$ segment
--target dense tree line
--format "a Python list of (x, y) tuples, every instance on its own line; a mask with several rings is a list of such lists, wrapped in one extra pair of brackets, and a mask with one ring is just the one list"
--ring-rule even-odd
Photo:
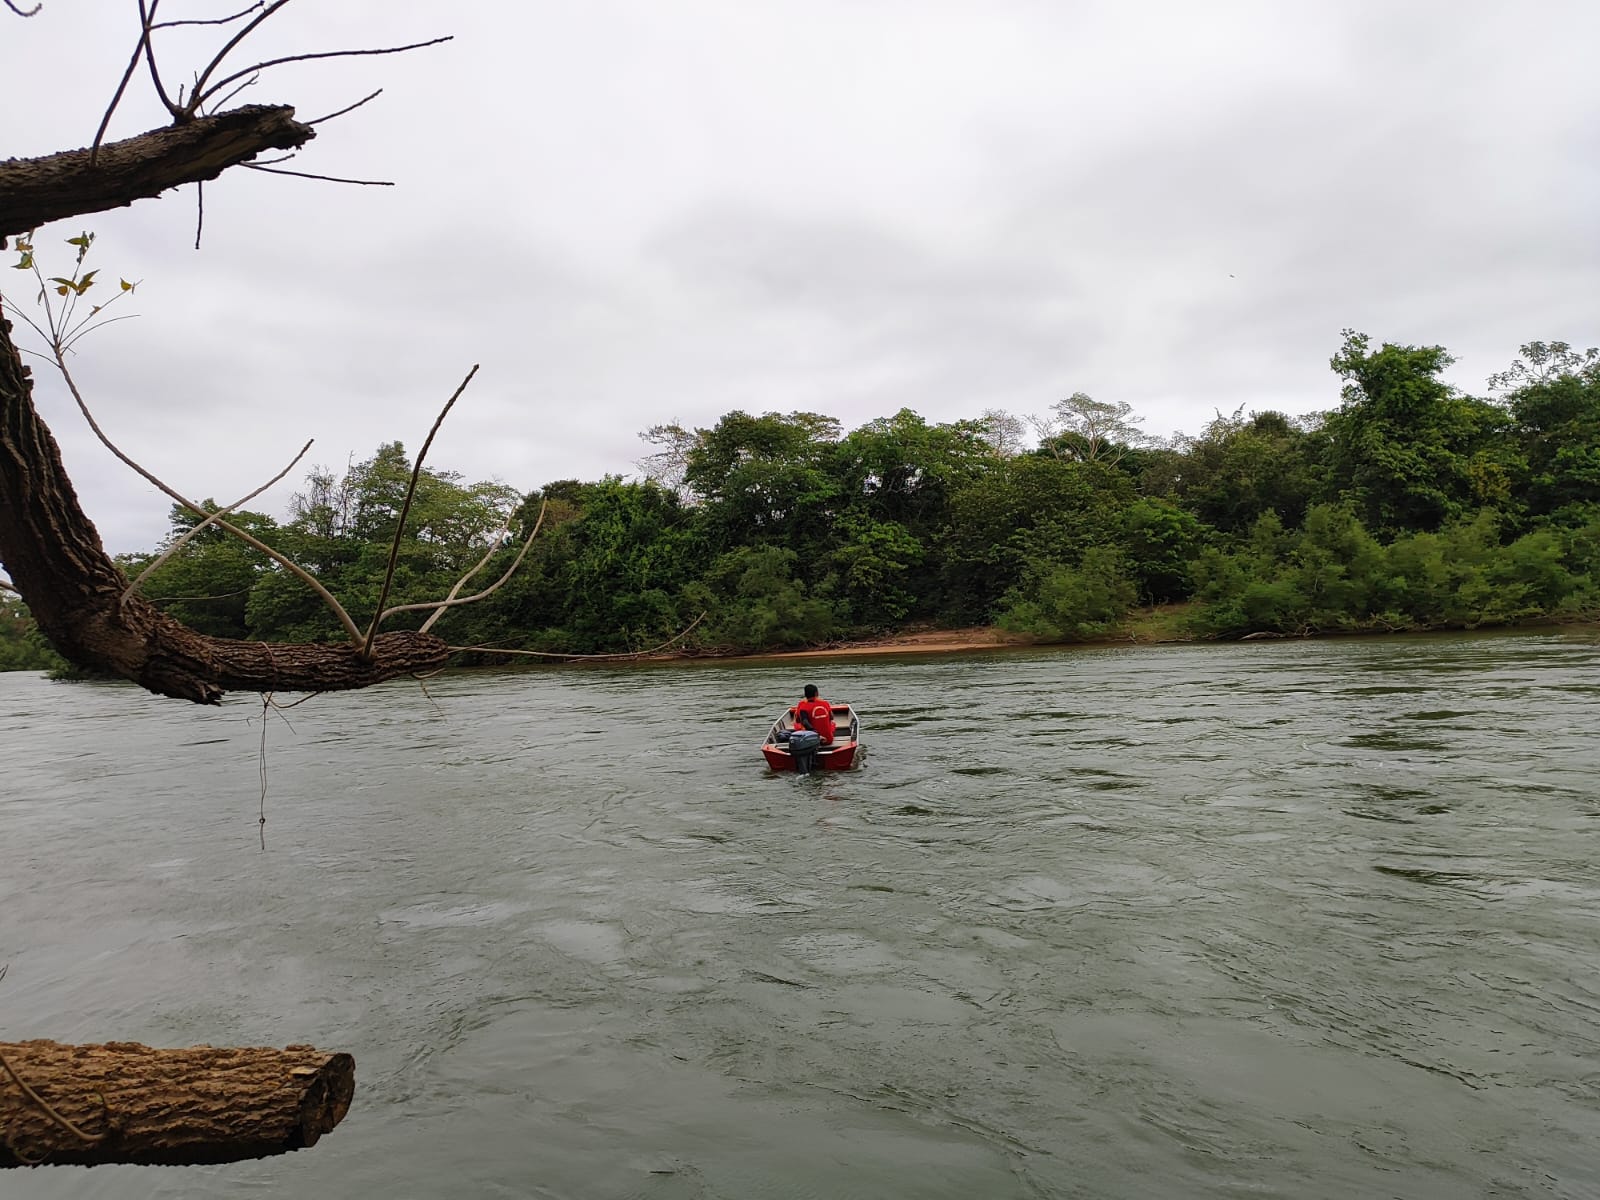
[[(1129, 407), (1075, 394), (1035, 421), (1032, 446), (1018, 417), (991, 410), (974, 419), (931, 425), (909, 409), (847, 431), (834, 419), (809, 413), (729, 413), (709, 429), (666, 424), (647, 431), (641, 480), (555, 481), (532, 495), (425, 470), (400, 542), (393, 604), (441, 599), (487, 553), (482, 579), (497, 577), (542, 513), (542, 529), (520, 571), (483, 603), (448, 612), (435, 628), (454, 644), (581, 654), (641, 651), (688, 631), (678, 644), (706, 652), (745, 652), (824, 643), (926, 623), (994, 623), (1050, 641), (1112, 635), (1141, 607), (1188, 602), (1182, 620), (1194, 636), (1468, 627), (1600, 611), (1600, 353), (1535, 342), (1477, 398), (1442, 381), (1451, 359), (1442, 348), (1380, 345), (1349, 331), (1331, 365), (1344, 384), (1337, 409), (1296, 419), (1274, 411), (1219, 415), (1199, 433), (1160, 444), (1143, 436)], [(412, 465), (393, 442), (342, 474), (313, 470), (282, 523), (262, 513), (237, 514), (233, 521), (309, 568), (357, 613), (375, 604)], [(195, 629), (237, 639), (297, 640), (336, 636), (331, 617), (302, 582), (242, 543), (208, 527), (140, 584), (145, 593)], [(0, 611), (0, 667), (44, 666), (49, 655), (14, 602)], [(175, 508), (168, 545), (192, 529), (198, 518)], [(120, 562), (133, 577), (156, 552)]]

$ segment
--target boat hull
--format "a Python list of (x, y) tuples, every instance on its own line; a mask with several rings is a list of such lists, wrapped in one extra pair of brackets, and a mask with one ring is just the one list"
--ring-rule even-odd
[[(846, 770), (854, 766), (859, 746), (855, 741), (821, 748), (817, 752), (816, 767), (820, 770)], [(781, 745), (767, 744), (761, 748), (768, 765), (773, 771), (793, 771), (795, 767), (793, 756)]]

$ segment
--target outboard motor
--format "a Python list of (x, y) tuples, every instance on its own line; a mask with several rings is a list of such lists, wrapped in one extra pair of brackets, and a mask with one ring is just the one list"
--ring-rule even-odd
[(798, 728), (791, 733), (788, 742), (788, 748), (793, 759), (796, 773), (801, 775), (808, 774), (816, 769), (819, 748), (821, 743), (820, 735), (813, 731)]

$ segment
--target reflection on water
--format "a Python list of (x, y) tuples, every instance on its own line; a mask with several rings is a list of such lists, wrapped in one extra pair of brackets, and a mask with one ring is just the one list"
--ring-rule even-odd
[[(1600, 1082), (1596, 752), (1590, 706), (1600, 654), (1588, 638), (1500, 636), (1000, 654), (961, 658), (477, 674), (316, 700), (269, 724), (268, 850), (257, 848), (259, 702), (201, 711), (114, 686), (64, 686), (0, 675), (6, 775), (0, 806), (1, 1017), (8, 1038), (324, 1045), (357, 1054), (358, 1102), (342, 1128), (312, 1151), (272, 1161), (178, 1172), (124, 1168), (10, 1173), (7, 1198), (224, 1196), (873, 1197), (1596, 1196)], [(863, 712), (871, 757), (861, 771), (800, 778), (765, 773), (756, 748), (775, 706), (810, 677)], [(698, 719), (679, 745), (660, 724), (664, 696)]]

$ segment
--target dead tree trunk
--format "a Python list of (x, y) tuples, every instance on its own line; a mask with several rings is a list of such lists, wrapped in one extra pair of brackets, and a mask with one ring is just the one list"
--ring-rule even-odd
[(0, 1167), (52, 1164), (93, 1166), (103, 1164), (193, 1165), (264, 1157), (308, 1147), (340, 1122), (349, 1108), (354, 1088), (354, 1063), (350, 1054), (321, 1052), (311, 1047), (155, 1049), (138, 1043), (74, 1045), (38, 1040), (0, 1045), (0, 1114)]

